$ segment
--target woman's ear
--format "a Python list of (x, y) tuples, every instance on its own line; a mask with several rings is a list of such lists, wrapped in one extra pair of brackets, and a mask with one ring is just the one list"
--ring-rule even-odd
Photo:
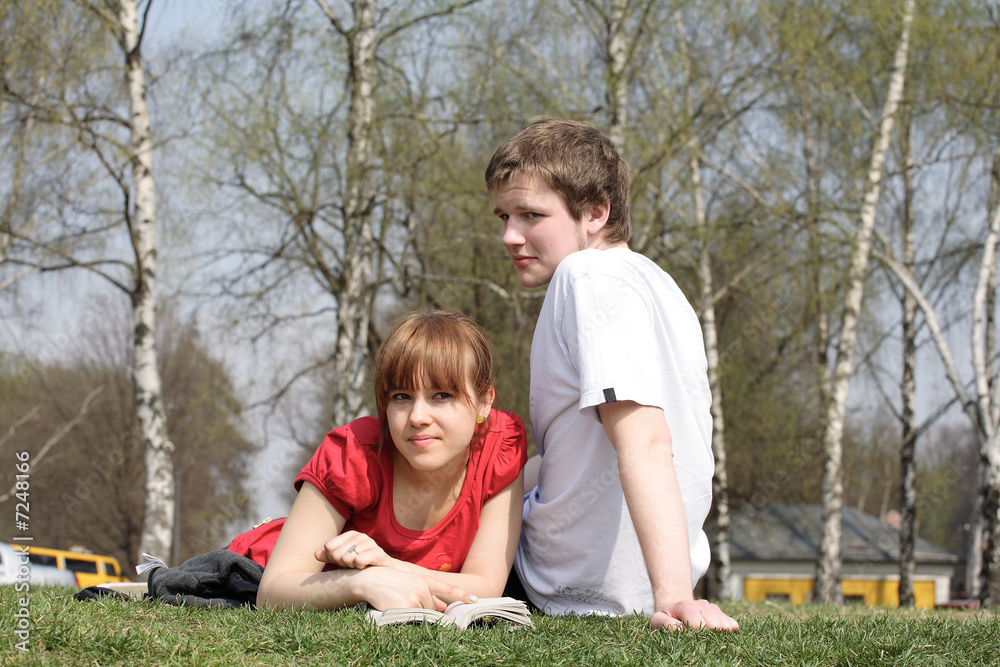
[(480, 414), (483, 418), (487, 417), (489, 412), (490, 411), (495, 400), (496, 393), (495, 388), (491, 385), (484, 396), (483, 396)]

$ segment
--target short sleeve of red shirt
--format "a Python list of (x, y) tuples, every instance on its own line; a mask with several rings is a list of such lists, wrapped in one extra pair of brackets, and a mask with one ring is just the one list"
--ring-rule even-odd
[(379, 428), (377, 419), (373, 417), (363, 417), (328, 433), (324, 441), (295, 479), (295, 489), (300, 490), (303, 482), (308, 482), (315, 486), (344, 518), (348, 519), (355, 513), (370, 507), (376, 503), (385, 483), (383, 467), (379, 463), (379, 453), (375, 447), (379, 438)]
[(482, 503), (486, 502), (502, 491), (518, 477), (527, 460), (527, 443), (525, 430), (522, 420), (515, 414), (494, 409), (491, 413), (490, 430), (473, 456), (474, 471), (480, 476), (478, 485), (482, 490)]

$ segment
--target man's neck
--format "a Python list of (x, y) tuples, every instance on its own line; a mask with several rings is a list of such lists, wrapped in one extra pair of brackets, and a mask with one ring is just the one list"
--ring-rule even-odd
[(602, 236), (595, 241), (591, 241), (587, 246), (588, 249), (593, 249), (604, 250), (616, 248), (623, 248), (628, 249), (628, 244), (626, 241), (612, 242), (608, 241)]

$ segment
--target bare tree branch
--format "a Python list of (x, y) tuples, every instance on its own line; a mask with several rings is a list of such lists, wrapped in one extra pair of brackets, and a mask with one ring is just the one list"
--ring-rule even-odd
[(316, 0), (316, 2), (335, 30), (343, 36), (348, 36), (349, 32), (343, 25), (333, 10), (325, 0)]
[[(379, 43), (385, 41), (417, 24), (436, 18), (449, 15), (473, 5), (482, 0), (465, 0), (463, 1), (434, 12), (418, 16), (410, 20), (393, 27), (387, 29), (378, 39)], [(324, 0), (317, 0), (318, 3)]]
[[(57, 444), (78, 424), (83, 420), (90, 408), (91, 404), (104, 389), (104, 385), (100, 385), (92, 390), (85, 398), (77, 414), (70, 420), (59, 427), (33, 457), (31, 467), (36, 468), (52, 448)], [(1, 447), (12, 434), (16, 427), (22, 424), (37, 413), (40, 406), (36, 406), (26, 417), (22, 417), (9, 431), (7, 436), (0, 443)], [(0, 496), (0, 503), (7, 502), (13, 495), (16, 488), (16, 483), (4, 495)]]

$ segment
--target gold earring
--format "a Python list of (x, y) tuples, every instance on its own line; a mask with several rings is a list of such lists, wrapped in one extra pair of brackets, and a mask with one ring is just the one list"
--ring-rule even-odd
[(477, 425), (478, 424), (482, 424), (484, 421), (484, 417), (482, 416), (478, 416), (476, 420)]

